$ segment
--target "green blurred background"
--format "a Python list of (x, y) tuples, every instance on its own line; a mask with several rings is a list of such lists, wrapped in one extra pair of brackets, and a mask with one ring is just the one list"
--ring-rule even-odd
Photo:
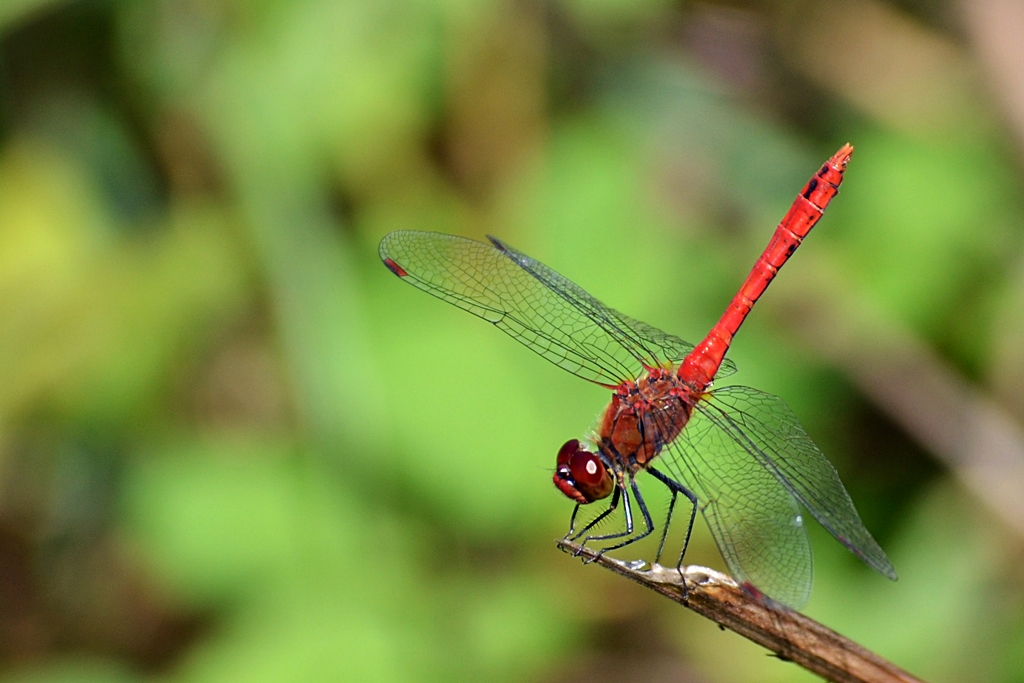
[[(807, 681), (813, 677), (678, 607), (557, 551), (572, 506), (550, 484), (556, 450), (591, 427), (608, 393), (562, 372), (485, 324), (399, 282), (378, 263), (377, 242), (393, 228), (499, 235), (628, 314), (697, 342), (717, 317), (804, 181), (845, 141), (857, 146), (841, 196), (737, 337), (735, 381), (783, 396), (839, 469), (864, 518), (901, 573), (895, 585), (871, 571), (815, 527), (816, 584), (808, 613), (930, 681), (1024, 681), (1024, 309), (1024, 6), (1014, 0), (735, 0), (301, 0), (1, 0), (0, 5), (0, 681)], [(723, 566), (701, 522), (688, 560)]]

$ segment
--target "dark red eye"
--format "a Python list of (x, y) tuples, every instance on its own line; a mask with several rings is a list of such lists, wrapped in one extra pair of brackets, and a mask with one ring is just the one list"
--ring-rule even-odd
[(582, 489), (591, 489), (599, 486), (606, 475), (606, 469), (604, 465), (596, 455), (585, 450), (576, 450), (569, 462), (569, 469), (578, 487)]
[(553, 479), (556, 486), (568, 497), (581, 504), (585, 504), (607, 497), (614, 488), (614, 481), (609, 471), (598, 456), (582, 447), (578, 440), (573, 439), (565, 443), (559, 450), (556, 461), (557, 465)]
[(576, 454), (580, 449), (580, 444), (577, 439), (573, 439), (566, 442), (559, 450), (556, 461), (556, 466), (568, 465), (572, 456)]

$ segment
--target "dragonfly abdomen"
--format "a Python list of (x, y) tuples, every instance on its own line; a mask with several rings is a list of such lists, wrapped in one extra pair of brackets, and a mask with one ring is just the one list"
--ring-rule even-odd
[(846, 166), (853, 152), (853, 147), (847, 144), (828, 160), (810, 180), (796, 198), (746, 280), (720, 319), (704, 339), (680, 364), (679, 373), (682, 378), (703, 389), (708, 386), (719, 369), (735, 334), (755, 304), (781, 268), (792, 255), (822, 215), (831, 200), (838, 192)]

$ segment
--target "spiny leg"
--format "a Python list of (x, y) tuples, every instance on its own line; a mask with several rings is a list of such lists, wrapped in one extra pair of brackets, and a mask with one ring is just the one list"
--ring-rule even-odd
[(666, 517), (666, 521), (664, 525), (654, 563), (658, 565), (666, 542), (667, 536), (678, 495), (677, 491), (670, 488), (672, 494)]
[(691, 535), (698, 507), (698, 500), (696, 495), (686, 487), (652, 467), (648, 467), (647, 471), (664, 484), (672, 491), (672, 500), (662, 537), (662, 547), (659, 547), (659, 558), (664, 544), (671, 518), (677, 494), (681, 493), (688, 498), (691, 503), (691, 513), (682, 549), (676, 569), (682, 574), (682, 565)]
[[(620, 489), (617, 485), (613, 493), (612, 499), (608, 508), (588, 523), (578, 532), (573, 535), (573, 529), (577, 513), (581, 504), (577, 504), (572, 516), (570, 524), (570, 530), (565, 537), (572, 541), (576, 541), (603, 520), (617, 508), (621, 493)], [(587, 538), (581, 545), (584, 545), (591, 538)], [(628, 498), (626, 505), (628, 517)]]
[[(624, 503), (624, 513), (626, 520), (626, 527), (624, 531), (615, 533), (591, 536), (586, 537), (581, 546), (592, 541), (600, 541), (614, 539), (632, 535), (634, 531), (634, 527), (629, 492), (622, 488), (622, 496)], [(643, 513), (649, 525), (649, 516), (641, 499), (639, 499)], [(634, 495), (639, 496), (639, 492), (636, 486), (635, 481), (631, 481), (631, 487), (634, 491)], [(610, 548), (604, 548), (597, 552), (598, 557)], [(593, 561), (597, 557), (587, 560)], [(620, 490), (618, 486), (616, 491)]]
[[(654, 526), (649, 511), (637, 485), (635, 479), (631, 479), (630, 486), (644, 520), (645, 526), (645, 530), (632, 537), (632, 519), (627, 514), (627, 524), (628, 528), (626, 532), (606, 535), (602, 537), (593, 537), (593, 540), (608, 540), (625, 536), (631, 536), (625, 540), (617, 544), (603, 548), (598, 552), (598, 556), (610, 551), (622, 548), (646, 537), (654, 531)], [(628, 501), (628, 495), (626, 495), (627, 507), (624, 509), (629, 510)]]

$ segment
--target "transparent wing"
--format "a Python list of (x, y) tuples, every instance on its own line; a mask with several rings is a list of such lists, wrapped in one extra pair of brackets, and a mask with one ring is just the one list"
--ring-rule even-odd
[(696, 405), (697, 411), (723, 435), (712, 437), (713, 442), (730, 441), (760, 468), (768, 472), (840, 542), (874, 569), (894, 581), (898, 576), (888, 558), (863, 524), (850, 497), (833, 466), (810, 439), (789, 407), (778, 397), (746, 387), (733, 386), (712, 391)]
[[(516, 250), (498, 239), (490, 237), (491, 241), (504, 253), (543, 284), (611, 333), (622, 346), (628, 349), (642, 349), (646, 355), (641, 362), (653, 367), (663, 360), (675, 362), (681, 361), (694, 349), (694, 345), (608, 307), (601, 303), (577, 285), (547, 266)], [(715, 379), (730, 375), (736, 371), (736, 366), (731, 360), (725, 359)]]
[[(635, 379), (645, 367), (656, 367), (664, 361), (678, 362), (693, 349), (693, 345), (608, 308), (560, 274), (491, 237), (492, 245), (442, 233), (400, 231), (387, 234), (380, 244), (380, 256), (393, 272), (417, 287), (491, 323), (554, 364), (592, 382), (612, 387), (628, 379)], [(729, 361), (723, 368), (727, 373), (736, 369)]]
[(750, 583), (766, 595), (795, 609), (803, 607), (809, 599), (812, 583), (812, 554), (804, 523), (797, 502), (785, 486), (732, 436), (701, 411), (696, 409), (681, 435), (670, 444), (662, 456), (663, 467), (682, 483), (693, 488), (697, 495), (701, 511), (730, 572), (737, 581)]

